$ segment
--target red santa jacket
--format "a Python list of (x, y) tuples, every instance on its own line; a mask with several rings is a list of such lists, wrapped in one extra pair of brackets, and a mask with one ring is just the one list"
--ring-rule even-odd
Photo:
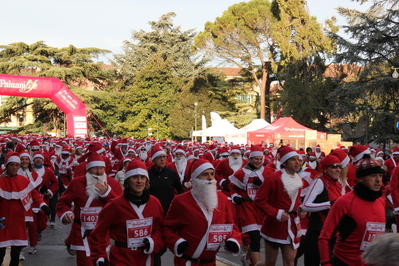
[[(230, 190), (229, 192), (230, 183), (229, 176), (233, 174), (234, 170), (230, 167), (229, 163), (229, 159), (228, 158), (223, 160), (219, 163), (215, 169), (215, 178), (217, 181), (218, 187), (226, 196), (230, 197)], [(244, 167), (248, 162), (247, 160), (243, 159), (242, 164), (240, 168)], [(224, 187), (223, 189), (221, 186), (222, 184), (226, 179), (227, 183)]]
[(191, 161), (187, 161), (186, 167), (184, 172), (183, 175), (179, 173), (178, 169), (177, 171), (176, 163), (174, 162), (172, 162), (166, 165), (169, 168), (175, 171), (179, 177), (182, 184), (184, 185), (184, 182), (188, 182), (191, 178), (190, 174), (190, 170), (192, 162)]
[(57, 156), (57, 158), (55, 162), (54, 163), (55, 165), (58, 169), (59, 174), (66, 177), (72, 178), (73, 174), (73, 169), (76, 163), (75, 162), (75, 157), (72, 155), (67, 158), (68, 159), (64, 159), (60, 156)]
[[(71, 244), (75, 250), (84, 250), (81, 232), (81, 220), (80, 222), (81, 214), (81, 208), (85, 206), (89, 198), (86, 192), (86, 176), (74, 177), (66, 190), (59, 199), (56, 208), (56, 212), (61, 221), (67, 212), (73, 212), (76, 220), (72, 223), (71, 236)], [(112, 178), (107, 175), (107, 183), (109, 187), (108, 191), (104, 197), (99, 197), (91, 202), (88, 207), (103, 207), (109, 200), (118, 196), (122, 194), (122, 190), (119, 182)], [(74, 207), (72, 211), (72, 203), (74, 203)]]
[[(300, 200), (300, 189), (298, 189), (298, 193), (296, 193), (296, 197), (292, 200), (288, 194), (281, 179), (282, 177), (282, 170), (274, 173), (267, 178), (265, 180), (257, 192), (254, 202), (266, 216), (261, 229), (261, 235), (266, 239), (279, 243), (286, 243), (288, 236), (290, 236), (294, 248), (298, 248), (300, 239), (298, 233), (300, 229), (299, 222), (300, 224), (299, 218), (296, 214), (301, 203)], [(285, 223), (278, 220), (282, 212), (289, 213), (289, 219)]]
[[(36, 184), (41, 180), (40, 184), (35, 187), (39, 191), (47, 205), (49, 205), (49, 201), (57, 191), (59, 182), (53, 171), (50, 168), (42, 166), (44, 167), (40, 169), (34, 169), (34, 172), (36, 172), (38, 176), (36, 180), (35, 179), (35, 184)], [(49, 195), (45, 195), (47, 191), (48, 193), (49, 191)]]
[[(138, 207), (130, 202), (122, 195), (114, 199), (110, 200), (108, 204), (103, 208), (99, 215), (99, 219), (96, 227), (89, 236), (89, 241), (91, 249), (91, 256), (95, 262), (100, 258), (108, 258), (106, 251), (107, 245), (108, 231), (110, 237), (117, 242), (124, 243), (128, 243), (127, 225), (128, 221), (139, 223), (140, 219), (146, 223), (146, 227), (143, 226), (140, 228), (145, 236), (140, 236), (140, 231), (135, 240), (142, 242), (142, 238), (147, 238), (150, 243), (150, 250), (147, 252), (142, 248), (134, 250), (122, 247), (112, 246), (110, 253), (110, 260), (113, 265), (129, 265), (134, 261), (136, 265), (145, 265), (149, 259), (149, 265), (153, 265), (153, 255), (159, 252), (164, 246), (161, 234), (161, 227), (164, 216), (164, 212), (158, 199), (151, 195), (147, 203)], [(134, 238), (135, 230), (133, 226), (130, 230)], [(151, 219), (151, 225), (148, 225), (147, 218)]]
[(391, 176), (394, 169), (398, 164), (399, 166), (399, 160), (395, 160), (394, 157), (392, 157), (390, 158), (386, 160), (385, 160), (384, 164), (387, 168), (388, 171)]
[[(214, 250), (207, 249), (208, 244), (212, 244), (213, 238), (207, 240), (209, 225), (209, 221), (213, 230), (217, 230), (216, 225), (221, 225), (232, 226), (232, 232), (223, 236), (221, 240), (226, 239), (233, 241), (239, 245), (241, 242), (241, 234), (233, 220), (229, 205), (230, 204), (226, 196), (218, 192), (218, 207), (213, 211), (212, 220), (208, 221), (209, 217), (207, 218), (190, 191), (188, 191), (175, 197), (172, 202), (162, 227), (162, 233), (165, 244), (175, 255), (174, 265), (186, 265), (187, 260), (176, 256), (177, 250), (177, 245), (184, 240), (190, 244), (184, 254), (186, 256), (201, 259), (210, 259), (215, 257), (219, 249), (218, 247)], [(205, 238), (204, 242), (200, 241)], [(186, 215), (182, 216), (183, 212)]]

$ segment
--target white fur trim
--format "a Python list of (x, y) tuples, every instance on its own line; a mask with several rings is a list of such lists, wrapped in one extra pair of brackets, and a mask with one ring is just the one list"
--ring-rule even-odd
[(157, 157), (161, 155), (166, 155), (165, 151), (162, 150), (157, 152), (151, 156), (151, 161), (152, 161)]
[(178, 152), (183, 153), (186, 157), (186, 152), (182, 149), (178, 149), (174, 151), (174, 155), (175, 154)]
[(289, 152), (282, 157), (280, 159), (280, 163), (282, 164), (292, 157), (297, 156), (299, 156), (297, 152), (296, 151), (292, 151), (290, 152)]
[(243, 232), (241, 233), (246, 233), (252, 231), (260, 231), (260, 230), (262, 226), (257, 224), (251, 224), (249, 225), (243, 226), (241, 230)]
[(240, 153), (241, 155), (241, 150), (237, 149), (232, 149), (231, 151), (230, 149), (230, 154), (236, 152), (236, 153)]
[(33, 160), (36, 158), (40, 157), (41, 158), (44, 160), (44, 156), (41, 154), (35, 154), (32, 159)]
[(104, 198), (108, 196), (108, 195), (111, 191), (111, 187), (108, 185), (107, 191), (102, 195), (99, 196), (102, 198)]
[(278, 212), (276, 217), (277, 221), (280, 221), (281, 222), (282, 215), (284, 212), (284, 210), (280, 209)]
[(366, 154), (370, 154), (370, 151), (367, 149), (357, 155), (353, 157), (353, 162), (356, 162), (360, 160), (361, 158), (362, 160), (363, 155)]
[(346, 156), (345, 158), (341, 163), (342, 168), (344, 168), (349, 164), (350, 160), (349, 156)]
[(180, 257), (184, 254), (178, 254), (177, 249), (179, 244), (186, 241), (185, 239), (181, 238), (177, 240), (174, 246), (174, 254), (178, 257)]
[(263, 152), (259, 151), (253, 151), (255, 152), (251, 152), (249, 156), (249, 158), (256, 157), (261, 156), (259, 157), (263, 157)]
[(191, 174), (191, 179), (197, 178), (202, 172), (208, 169), (213, 169), (214, 171), (214, 168), (212, 164), (208, 162), (206, 163), (204, 163), (195, 169)]
[(146, 237), (149, 241), (150, 247), (149, 251), (146, 251), (144, 248), (144, 253), (147, 254), (151, 254), (154, 250), (154, 240), (150, 237)]
[(6, 165), (8, 165), (10, 163), (20, 163), (20, 157), (18, 156), (10, 156), (7, 161)]
[(86, 168), (86, 170), (87, 170), (93, 167), (99, 166), (102, 167), (100, 166), (104, 167), (106, 166), (104, 161), (94, 161), (87, 163)]
[(225, 241), (230, 241), (234, 242), (237, 246), (238, 248), (238, 252), (236, 253), (232, 253), (233, 256), (237, 256), (239, 255), (241, 250), (240, 245), (240, 244), (237, 240), (233, 238), (230, 238)]
[(148, 171), (144, 169), (140, 168), (136, 168), (136, 169), (129, 170), (128, 172), (125, 172), (125, 174), (124, 178), (126, 179), (131, 176), (136, 175), (143, 175), (147, 177), (147, 179), (149, 178)]
[(31, 150), (40, 150), (40, 146), (31, 146)]

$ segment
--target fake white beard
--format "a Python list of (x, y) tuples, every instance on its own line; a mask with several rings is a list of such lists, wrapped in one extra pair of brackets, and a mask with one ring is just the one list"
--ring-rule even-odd
[(300, 189), (303, 185), (301, 177), (297, 174), (295, 172), (294, 176), (290, 176), (290, 175), (284, 172), (283, 172), (281, 178), (285, 189), (288, 195), (290, 196), (291, 200), (295, 200), (294, 199), (297, 193), (298, 189)]
[(140, 151), (139, 156), (142, 161), (145, 161), (147, 158), (148, 157), (148, 153), (145, 151)]
[(216, 186), (216, 180), (204, 180), (196, 178), (195, 178), (191, 180), (192, 184), (192, 189), (191, 191), (194, 197), (202, 207), (206, 209), (211, 214), (218, 205), (218, 202)]
[(235, 172), (238, 170), (242, 168), (242, 163), (243, 161), (242, 156), (237, 156), (239, 157), (235, 159), (234, 157), (230, 156), (229, 157), (229, 165), (231, 169)]
[(60, 148), (56, 148), (55, 153), (56, 155), (61, 156), (62, 149)]
[(103, 185), (106, 181), (107, 177), (105, 173), (101, 176), (93, 175), (87, 172), (86, 175), (86, 192), (89, 197), (94, 197), (92, 198), (96, 199), (99, 197), (99, 193), (96, 191), (95, 186), (96, 183), (103, 183)]
[(185, 170), (187, 163), (187, 161), (185, 157), (176, 157), (175, 160), (176, 167), (179, 173), (182, 174), (184, 173), (181, 171)]
[(152, 145), (153, 144), (146, 144), (145, 147), (148, 152), (151, 151)]

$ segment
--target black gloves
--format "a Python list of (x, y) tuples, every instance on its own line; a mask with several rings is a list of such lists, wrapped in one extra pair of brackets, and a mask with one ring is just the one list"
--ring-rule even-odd
[(39, 191), (41, 194), (45, 194), (46, 193), (48, 189), (46, 185), (43, 185), (39, 190)]
[(223, 188), (227, 188), (226, 187), (228, 184), (228, 180), (223, 180), (221, 184), (222, 189)]
[(143, 242), (145, 247), (145, 251), (149, 252), (147, 251), (149, 251), (151, 247), (150, 242), (148, 239), (149, 238), (144, 238)]
[(230, 241), (228, 239), (225, 243), (225, 249), (233, 253), (238, 253), (239, 251), (239, 247), (234, 241)]
[(263, 182), (258, 178), (254, 178), (256, 179), (253, 179), (253, 184), (258, 185), (256, 186), (261, 186)]
[(51, 214), (51, 210), (47, 205), (43, 205), (41, 208), (41, 209), (46, 215), (50, 215)]
[(233, 202), (238, 205), (242, 204), (243, 200), (243, 198), (241, 197), (236, 196), (234, 197), (233, 198)]
[(100, 261), (99, 263), (98, 261), (98, 266), (106, 266), (109, 264), (105, 261)]
[(186, 250), (188, 248), (189, 244), (187, 241), (184, 241), (180, 243), (177, 247), (177, 253), (179, 254), (183, 254)]

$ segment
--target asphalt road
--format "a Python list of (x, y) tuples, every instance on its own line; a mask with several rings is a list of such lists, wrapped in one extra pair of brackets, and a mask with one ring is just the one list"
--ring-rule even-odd
[[(43, 236), (37, 247), (37, 253), (33, 255), (28, 254), (28, 247), (23, 250), (22, 253), (26, 259), (20, 262), (20, 265), (25, 266), (41, 266), (45, 265), (58, 266), (72, 266), (76, 265), (75, 257), (68, 254), (65, 246), (63, 243), (69, 232), (70, 226), (68, 225), (63, 225), (57, 218), (55, 227), (53, 228), (48, 227), (43, 233)], [(241, 255), (237, 256), (233, 256), (229, 252), (225, 251), (221, 248), (217, 256), (217, 266), (223, 266), (227, 265), (236, 266), (242, 265), (241, 260)], [(173, 266), (173, 254), (168, 250), (162, 257), (162, 266)], [(281, 254), (280, 254), (276, 265), (282, 265)], [(303, 259), (301, 258), (297, 266), (303, 266)], [(4, 262), (4, 266), (8, 266), (7, 257)], [(264, 257), (263, 243), (261, 253)]]

